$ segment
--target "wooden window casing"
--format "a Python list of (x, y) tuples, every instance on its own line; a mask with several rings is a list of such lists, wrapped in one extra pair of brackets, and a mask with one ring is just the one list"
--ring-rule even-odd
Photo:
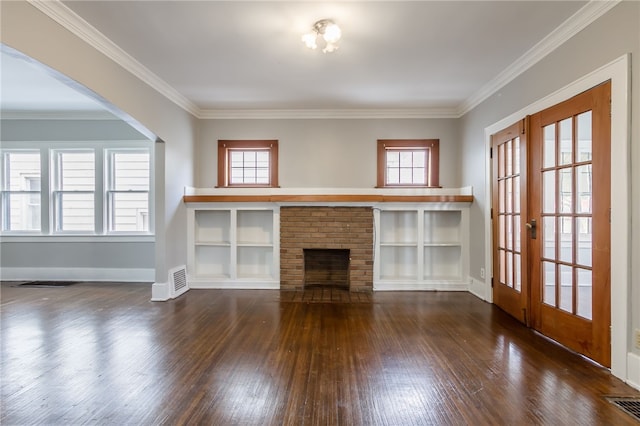
[[(377, 149), (377, 187), (439, 187), (439, 139), (407, 139), (405, 140), (378, 140)], [(415, 152), (422, 151), (426, 153), (424, 166), (425, 172), (425, 184), (399, 183), (388, 183), (387, 170), (387, 152), (402, 151), (404, 150)]]
[[(218, 180), (217, 187), (278, 187), (278, 140), (218, 140)], [(269, 151), (269, 160), (268, 183), (232, 183), (231, 175), (232, 171), (231, 162), (231, 153), (241, 151), (247, 152), (262, 151)]]

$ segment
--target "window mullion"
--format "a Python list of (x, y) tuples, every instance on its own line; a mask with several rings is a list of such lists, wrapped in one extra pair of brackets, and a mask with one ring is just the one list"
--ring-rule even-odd
[(104, 155), (104, 149), (95, 149), (94, 152), (94, 226), (94, 232), (99, 235), (105, 234), (105, 222), (104, 218), (105, 214), (104, 197), (105, 197), (103, 189), (105, 186), (105, 181), (104, 170), (105, 166)]

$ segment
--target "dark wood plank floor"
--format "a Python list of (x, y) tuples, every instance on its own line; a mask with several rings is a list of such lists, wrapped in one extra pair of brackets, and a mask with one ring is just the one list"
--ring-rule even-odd
[(79, 284), (65, 288), (43, 289), (14, 287), (5, 282), (1, 288), (1, 424), (6, 425), (54, 424), (89, 424), (331, 425), (532, 425), (618, 425), (638, 423), (603, 398), (608, 395), (629, 396), (639, 394), (599, 367), (524, 328), (496, 308), (466, 293), (424, 292), (316, 295), (274, 291), (191, 290), (176, 300), (163, 303), (150, 302), (151, 286), (142, 284)]

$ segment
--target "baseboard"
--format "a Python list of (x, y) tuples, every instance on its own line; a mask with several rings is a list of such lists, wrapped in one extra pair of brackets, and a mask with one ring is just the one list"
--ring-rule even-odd
[(631, 386), (639, 390), (640, 390), (640, 355), (630, 352), (627, 355), (627, 378), (626, 382)]
[(169, 283), (157, 283), (157, 282), (152, 285), (152, 294), (151, 301), (156, 302), (162, 302), (170, 300)]
[(208, 281), (189, 278), (188, 283), (190, 289), (241, 289), (276, 290), (280, 289), (280, 281), (259, 281), (245, 280), (223, 281)]
[(482, 300), (487, 301), (491, 300), (486, 297), (486, 283), (482, 281), (479, 281), (473, 278), (472, 277), (469, 287), (469, 292), (471, 293)]
[(373, 291), (469, 291), (469, 283), (456, 281), (455, 282), (441, 281), (422, 282), (400, 281), (374, 281), (373, 286)]
[(21, 281), (44, 280), (58, 281), (67, 280), (77, 281), (122, 282), (153, 282), (155, 278), (155, 269), (149, 268), (6, 268), (2, 267), (0, 271), (0, 279), (3, 281)]

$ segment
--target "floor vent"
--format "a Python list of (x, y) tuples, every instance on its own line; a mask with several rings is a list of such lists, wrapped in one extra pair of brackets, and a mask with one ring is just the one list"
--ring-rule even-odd
[(608, 397), (607, 400), (612, 403), (637, 420), (640, 421), (640, 398), (626, 397)]
[(175, 268), (169, 271), (170, 279), (170, 297), (175, 298), (179, 296), (189, 290), (186, 273), (186, 266), (183, 265)]
[(76, 284), (76, 282), (68, 281), (31, 281), (27, 282), (17, 285), (20, 287), (43, 288), (56, 288), (67, 287)]

